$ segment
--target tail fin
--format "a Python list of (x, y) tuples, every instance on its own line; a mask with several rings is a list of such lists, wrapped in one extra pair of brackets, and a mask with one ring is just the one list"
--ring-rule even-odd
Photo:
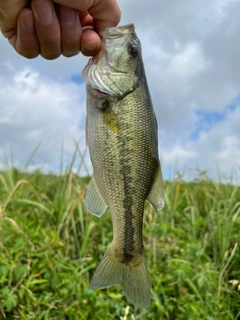
[(111, 252), (111, 246), (110, 246), (101, 261), (96, 270), (90, 283), (90, 289), (100, 289), (116, 285), (122, 285), (127, 298), (129, 302), (133, 303), (136, 307), (141, 308), (148, 308), (150, 305), (151, 296), (150, 295), (150, 286), (147, 269), (146, 262), (144, 254), (142, 256), (142, 261), (136, 267), (132, 267), (124, 263), (115, 262), (115, 261), (111, 259), (110, 250)]

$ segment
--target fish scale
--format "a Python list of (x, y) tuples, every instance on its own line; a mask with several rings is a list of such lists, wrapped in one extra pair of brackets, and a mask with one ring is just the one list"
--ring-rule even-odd
[(110, 28), (100, 34), (102, 39), (102, 52), (96, 57), (92, 58), (83, 71), (83, 77), (87, 85), (87, 138), (93, 170), (93, 176), (89, 186), (86, 198), (86, 204), (88, 211), (98, 216), (102, 215), (109, 206), (113, 227), (113, 240), (94, 274), (89, 288), (98, 289), (120, 284), (122, 285), (128, 300), (138, 307), (148, 307), (150, 303), (150, 286), (143, 247), (142, 232), (144, 205), (146, 198), (158, 211), (164, 206), (162, 177), (158, 154), (157, 125), (148, 88), (142, 60), (140, 43), (132, 25)]

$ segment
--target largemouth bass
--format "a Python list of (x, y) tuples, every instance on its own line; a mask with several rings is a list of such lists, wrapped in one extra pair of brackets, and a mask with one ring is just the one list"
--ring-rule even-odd
[(158, 212), (164, 205), (163, 184), (158, 152), (157, 125), (145, 74), (141, 53), (141, 46), (133, 25), (131, 25), (108, 28), (100, 33), (102, 44), (102, 48), (99, 54), (91, 59), (83, 71), (83, 77), (86, 83), (87, 97), (87, 138), (93, 170), (93, 176), (89, 185), (86, 197), (86, 207), (89, 212), (100, 217), (109, 206), (113, 225), (113, 240), (97, 268), (90, 283), (90, 288), (95, 290), (121, 284), (128, 300), (138, 307), (149, 307), (151, 298), (150, 293), (150, 288), (142, 237), (142, 231), (144, 204), (146, 198)]

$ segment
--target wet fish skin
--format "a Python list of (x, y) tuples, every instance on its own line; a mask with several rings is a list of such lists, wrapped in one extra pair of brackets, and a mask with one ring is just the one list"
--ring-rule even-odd
[(142, 238), (142, 230), (144, 203), (146, 199), (159, 211), (164, 206), (163, 185), (161, 170), (158, 155), (157, 124), (146, 79), (141, 53), (141, 46), (133, 25), (110, 28), (101, 33), (103, 47), (99, 55), (91, 59), (83, 71), (83, 77), (87, 85), (87, 140), (94, 172), (86, 197), (86, 204), (88, 211), (100, 217), (109, 206), (113, 225), (113, 240), (96, 270), (90, 284), (90, 288), (95, 289), (104, 288), (118, 284), (122, 285), (128, 300), (138, 307), (149, 307), (151, 298), (150, 293), (150, 288)]

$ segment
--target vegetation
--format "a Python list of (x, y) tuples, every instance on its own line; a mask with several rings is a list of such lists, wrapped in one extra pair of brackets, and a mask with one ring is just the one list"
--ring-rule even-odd
[(240, 240), (239, 236), (240, 224), (240, 188), (229, 184), (216, 183), (204, 177), (192, 182), (184, 182), (180, 177), (171, 182), (165, 182), (165, 207), (159, 214), (146, 202), (144, 220), (144, 240), (150, 279), (152, 283), (152, 301), (150, 309), (135, 310), (126, 300), (118, 286), (103, 290), (93, 291), (89, 289), (89, 280), (112, 238), (112, 230), (109, 212), (99, 219), (85, 211), (85, 196), (89, 178), (80, 178), (72, 173), (71, 165), (64, 175), (46, 175), (39, 171), (29, 174), (12, 168), (0, 173), (0, 319), (74, 319), (126, 319), (182, 319), (199, 320), (240, 319)]

